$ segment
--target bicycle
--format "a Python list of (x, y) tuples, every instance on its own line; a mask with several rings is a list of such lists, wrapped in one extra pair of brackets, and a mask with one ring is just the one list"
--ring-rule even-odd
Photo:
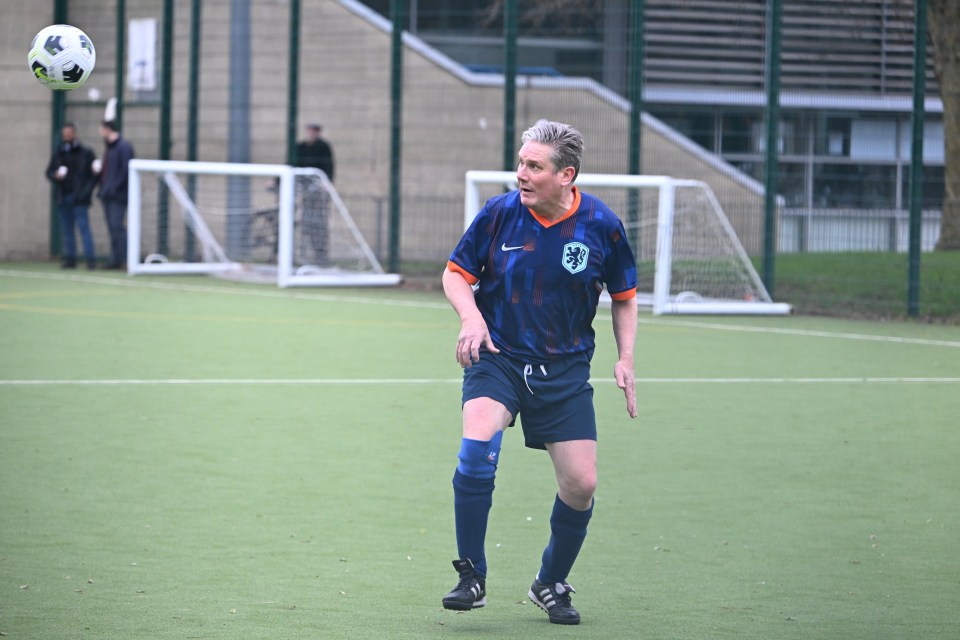
[[(296, 262), (324, 267), (329, 262), (329, 217), (331, 209), (330, 197), (319, 182), (311, 181), (305, 183), (297, 182), (294, 203), (294, 253)], [(245, 227), (245, 237), (247, 241), (247, 258), (256, 262), (277, 263), (279, 240), (279, 205), (253, 211), (250, 215)], [(277, 185), (273, 184), (266, 189), (276, 194), (279, 190)]]

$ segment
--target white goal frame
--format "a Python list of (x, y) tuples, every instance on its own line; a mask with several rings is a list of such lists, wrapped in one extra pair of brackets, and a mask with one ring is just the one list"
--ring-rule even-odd
[[(711, 188), (704, 181), (677, 179), (667, 176), (611, 174), (579, 174), (575, 183), (581, 187), (593, 186), (656, 189), (658, 194), (657, 229), (653, 299), (643, 300), (638, 294), (638, 304), (649, 304), (654, 315), (672, 314), (729, 315), (788, 315), (793, 310), (789, 304), (773, 302)], [(675, 296), (671, 296), (673, 222), (676, 187), (693, 187), (702, 189), (754, 287), (760, 294), (760, 300), (703, 299), (694, 292), (685, 292)], [(516, 189), (517, 183), (515, 172), (470, 170), (465, 173), (465, 196), (464, 223), (467, 228), (484, 204), (480, 200), (479, 184), (497, 184)]]
[[(297, 168), (284, 165), (132, 159), (129, 164), (128, 178), (127, 267), (129, 275), (214, 274), (243, 269), (242, 263), (229, 259), (215, 239), (177, 176), (191, 174), (254, 177), (275, 177), (279, 179), (277, 255), (277, 284), (280, 288), (299, 286), (390, 286), (400, 284), (402, 277), (398, 274), (386, 273), (360, 232), (333, 186), (323, 172), (312, 168)], [(293, 261), (295, 180), (298, 175), (313, 175), (320, 179), (332, 202), (332, 215), (340, 215), (371, 267), (370, 273), (352, 272), (325, 273), (308, 267), (295, 270)], [(159, 173), (179, 207), (185, 223), (197, 237), (203, 257), (203, 262), (168, 262), (165, 256), (151, 254), (141, 261), (142, 215), (142, 174)]]

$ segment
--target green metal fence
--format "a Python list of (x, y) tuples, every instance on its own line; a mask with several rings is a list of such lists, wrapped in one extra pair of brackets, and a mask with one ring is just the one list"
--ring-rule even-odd
[[(463, 171), (513, 166), (519, 132), (541, 116), (568, 121), (582, 129), (587, 139), (584, 172), (667, 174), (735, 184), (723, 203), (774, 298), (792, 303), (799, 312), (868, 316), (960, 317), (960, 256), (934, 250), (941, 220), (944, 174), (942, 108), (925, 33), (925, 0), (865, 0), (859, 3), (770, 0), (735, 2), (660, 0), (499, 0), (209, 0), (201, 4), (195, 0), (55, 0), (56, 11), (94, 35), (101, 58), (98, 75), (120, 95), (120, 115), (141, 156), (224, 160), (236, 101), (232, 83), (249, 80), (250, 162), (288, 162), (302, 125), (320, 118), (337, 154), (337, 188), (381, 259), (396, 271), (438, 270), (461, 232)], [(129, 68), (124, 22), (145, 17), (158, 21), (157, 90), (132, 90), (123, 75)], [(53, 129), (65, 118), (93, 121), (102, 104), (73, 95), (53, 100)], [(251, 35), (249, 52), (237, 52), (231, 34), (244, 25)], [(249, 78), (234, 78), (236, 57), (250, 54)], [(641, 111), (653, 118), (641, 127)], [(250, 25), (235, 23), (248, 14)]]

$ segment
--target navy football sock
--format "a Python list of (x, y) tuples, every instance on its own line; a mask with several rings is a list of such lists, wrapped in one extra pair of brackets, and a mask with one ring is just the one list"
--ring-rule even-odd
[(493, 478), (477, 478), (464, 475), (457, 469), (453, 478), (456, 534), (459, 557), (472, 559), (477, 574), (485, 578), (487, 570), (484, 547), (489, 511), (491, 507), (494, 482)]
[(592, 515), (593, 507), (585, 511), (579, 511), (567, 506), (557, 495), (551, 517), (551, 537), (542, 557), (542, 563), (538, 578), (541, 583), (554, 584), (566, 580), (578, 555), (587, 533), (587, 526)]

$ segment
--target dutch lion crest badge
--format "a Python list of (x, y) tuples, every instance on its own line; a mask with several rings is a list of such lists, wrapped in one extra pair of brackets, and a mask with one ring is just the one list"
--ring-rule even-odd
[(562, 256), (562, 266), (572, 274), (576, 274), (586, 268), (589, 254), (589, 248), (585, 245), (579, 242), (570, 242), (564, 246)]

